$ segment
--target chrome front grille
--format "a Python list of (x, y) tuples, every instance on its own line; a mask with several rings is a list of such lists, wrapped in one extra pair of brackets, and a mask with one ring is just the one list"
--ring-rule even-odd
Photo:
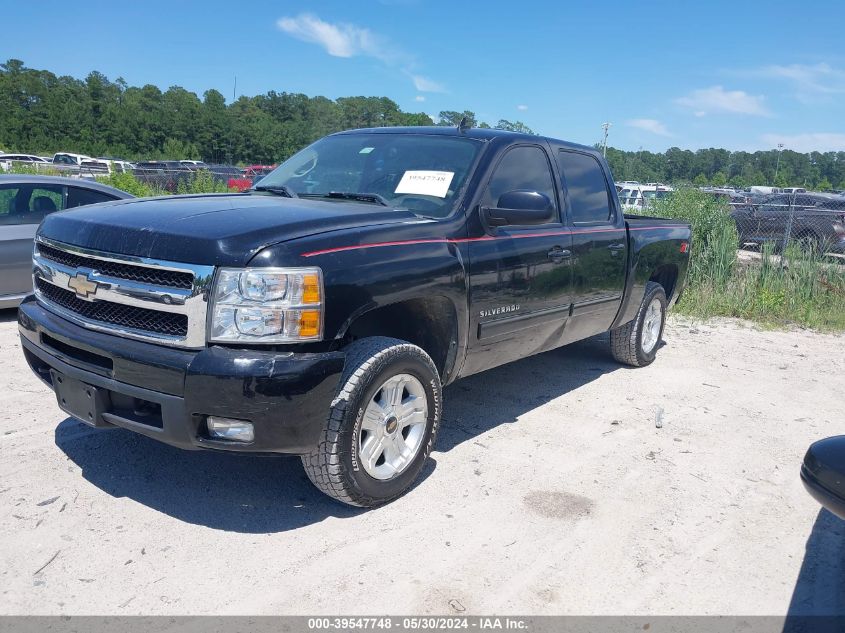
[(179, 263), (101, 252), (60, 243), (39, 237), (36, 242), (33, 258), (34, 289), (39, 301), (57, 313), (87, 328), (178, 347), (199, 348), (205, 346), (208, 291), (213, 277), (214, 267)]
[(74, 292), (55, 286), (38, 277), (35, 281), (35, 287), (43, 298), (88, 320), (132, 329), (137, 331), (154, 333), (160, 335), (183, 337), (187, 336), (188, 324), (187, 315), (164, 312), (103, 301), (93, 302), (78, 298)]
[(79, 255), (55, 248), (42, 243), (38, 248), (40, 255), (49, 260), (72, 268), (91, 267), (95, 265), (100, 274), (147, 284), (188, 289), (192, 288), (194, 277), (193, 273), (152, 268), (103, 260), (93, 260), (89, 257)]

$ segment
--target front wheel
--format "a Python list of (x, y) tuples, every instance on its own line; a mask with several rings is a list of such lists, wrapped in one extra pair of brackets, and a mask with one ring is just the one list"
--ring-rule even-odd
[(307, 476), (322, 492), (349, 505), (369, 507), (385, 503), (403, 494), (415, 481), (433, 447), (441, 417), (441, 383), (434, 363), (424, 350), (405, 341), (383, 337), (371, 337), (354, 342), (346, 350), (346, 361), (338, 394), (334, 400), (318, 446), (302, 459)]
[(668, 302), (663, 288), (660, 284), (653, 282), (648, 282), (643, 300), (635, 318), (627, 324), (611, 331), (611, 347), (614, 358), (618, 361), (636, 367), (646, 366), (654, 361), (664, 327)]

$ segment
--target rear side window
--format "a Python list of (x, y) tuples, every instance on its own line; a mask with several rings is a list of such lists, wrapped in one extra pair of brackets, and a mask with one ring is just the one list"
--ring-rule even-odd
[(116, 198), (106, 194), (77, 187), (68, 187), (67, 207), (70, 208), (85, 205), (111, 201)]
[(605, 223), (613, 220), (613, 211), (607, 189), (607, 183), (601, 165), (594, 157), (584, 154), (566, 151), (560, 151), (558, 155), (559, 167), (562, 175), (563, 185), (567, 192), (573, 223)]
[(507, 151), (504, 157), (498, 165), (490, 181), (485, 197), (485, 204), (493, 207), (498, 206), (499, 197), (506, 193), (517, 190), (534, 191), (545, 194), (557, 208), (554, 181), (546, 154), (543, 150), (535, 146), (518, 146)]

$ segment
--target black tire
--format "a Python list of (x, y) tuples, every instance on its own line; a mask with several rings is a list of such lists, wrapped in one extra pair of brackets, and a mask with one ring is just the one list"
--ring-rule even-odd
[[(660, 284), (653, 282), (647, 282), (644, 298), (635, 318), (628, 323), (611, 331), (611, 348), (614, 358), (621, 363), (636, 367), (641, 367), (651, 364), (654, 360), (662, 338), (665, 322), (668, 302), (663, 288)], [(657, 340), (652, 349), (646, 352), (643, 347), (643, 332), (648, 306), (656, 299), (660, 302), (661, 310), (661, 322)]]
[[(309, 454), (301, 456), (306, 475), (316, 487), (329, 496), (346, 504), (362, 507), (372, 507), (386, 503), (402, 495), (416, 480), (434, 445), (441, 418), (442, 400), (442, 388), (438, 372), (432, 360), (424, 350), (405, 341), (384, 337), (369, 337), (354, 342), (346, 348), (346, 360), (338, 392), (332, 403), (326, 424), (317, 447)], [(427, 407), (425, 429), (418, 453), (402, 472), (388, 480), (379, 480), (369, 475), (357, 459), (358, 439), (365, 408), (387, 379), (396, 374), (410, 374), (419, 380), (425, 390)]]

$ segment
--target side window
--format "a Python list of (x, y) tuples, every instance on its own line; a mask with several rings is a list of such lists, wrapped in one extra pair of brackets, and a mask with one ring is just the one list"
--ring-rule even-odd
[(47, 214), (64, 208), (63, 186), (59, 185), (44, 185), (33, 187), (29, 198), (28, 211), (26, 215), (24, 223), (31, 224), (36, 224), (41, 222)]
[(587, 223), (608, 222), (613, 220), (613, 209), (608, 195), (607, 184), (604, 173), (599, 162), (590, 155), (567, 151), (559, 151), (558, 159), (564, 187), (569, 201), (573, 223)]
[(39, 224), (47, 214), (63, 208), (63, 185), (42, 185), (40, 186), (17, 186), (0, 188), (0, 224), (10, 225)]
[[(496, 207), (500, 197), (505, 193), (517, 190), (535, 191), (546, 195), (552, 202), (553, 206), (557, 209), (554, 181), (546, 154), (541, 148), (534, 146), (518, 146), (507, 151), (504, 157), (498, 165), (488, 185), (483, 202), (486, 206)], [(555, 210), (554, 221), (558, 220)]]
[(34, 187), (30, 196), (29, 209), (32, 212), (50, 212), (63, 209), (63, 187), (60, 185), (46, 185)]
[(89, 190), (77, 187), (68, 187), (67, 208), (110, 201), (116, 199), (109, 195), (96, 191)]

